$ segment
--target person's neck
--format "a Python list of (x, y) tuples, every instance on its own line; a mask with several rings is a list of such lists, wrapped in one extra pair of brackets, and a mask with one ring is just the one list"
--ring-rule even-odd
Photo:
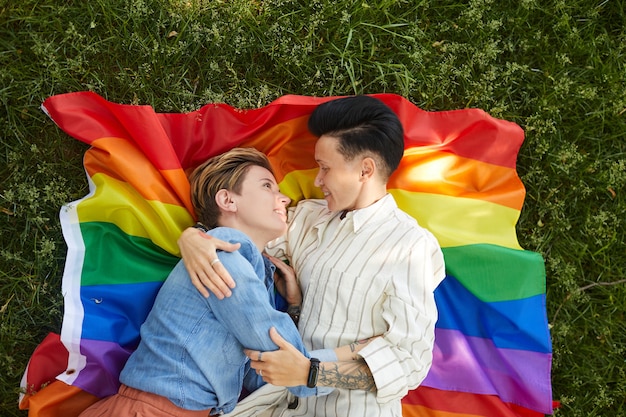
[(237, 222), (231, 221), (223, 219), (217, 225), (223, 227), (228, 227), (239, 231), (245, 234), (253, 243), (261, 253), (265, 249), (265, 245), (270, 241), (265, 237), (257, 236), (257, 234), (252, 231), (244, 230), (246, 229), (241, 227)]
[(347, 211), (362, 209), (368, 207), (374, 204), (384, 197), (388, 193), (385, 185), (382, 186), (372, 187), (368, 189), (364, 189), (363, 191), (357, 200), (355, 206), (351, 209)]

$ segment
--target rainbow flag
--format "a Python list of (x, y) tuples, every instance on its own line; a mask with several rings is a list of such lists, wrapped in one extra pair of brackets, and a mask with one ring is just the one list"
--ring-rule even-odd
[[(62, 287), (66, 302), (61, 335), (50, 334), (34, 353), (23, 376), (20, 408), (28, 408), (31, 416), (74, 416), (94, 401), (117, 392), (119, 372), (138, 342), (140, 328), (164, 279), (180, 257), (176, 242), (181, 231), (195, 222), (186, 174), (205, 159), (236, 146), (254, 147), (269, 155), (282, 190), (293, 200), (323, 197), (313, 184), (316, 168), (313, 154), (315, 139), (305, 128), (309, 114), (319, 104), (334, 97), (284, 96), (260, 109), (240, 110), (224, 104), (210, 104), (190, 113), (157, 113), (152, 107), (114, 104), (89, 91), (52, 96), (43, 103), (43, 109), (65, 133), (92, 146), (83, 157), (90, 188), (88, 196), (64, 206), (59, 214), (68, 250)], [(516, 172), (516, 156), (524, 138), (522, 129), (512, 122), (496, 119), (478, 109), (438, 112), (425, 112), (397, 94), (375, 94), (397, 112), (405, 128), (406, 150), (400, 167), (389, 182), (389, 190), (402, 208), (435, 234), (444, 250), (447, 277), (435, 292), (439, 310), (433, 366), (424, 383), (403, 400), (404, 416), (468, 417), (474, 416), (538, 416), (552, 413), (551, 370), (551, 344), (545, 308), (545, 270), (541, 255), (523, 250), (518, 243), (515, 230), (526, 192)]]

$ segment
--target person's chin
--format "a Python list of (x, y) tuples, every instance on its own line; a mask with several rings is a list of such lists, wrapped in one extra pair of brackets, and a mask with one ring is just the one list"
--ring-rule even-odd
[(283, 236), (287, 232), (288, 228), (288, 224), (287, 223), (283, 223), (275, 229), (277, 233), (276, 238)]
[(327, 199), (326, 198), (328, 210), (334, 212), (339, 210), (337, 205), (334, 201)]

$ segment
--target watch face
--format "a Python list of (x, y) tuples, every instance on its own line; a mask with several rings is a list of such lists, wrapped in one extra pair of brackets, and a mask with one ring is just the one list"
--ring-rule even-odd
[(310, 361), (310, 367), (307, 382), (307, 386), (308, 388), (312, 388), (316, 387), (318, 377), (319, 365), (320, 361), (316, 358), (311, 358)]

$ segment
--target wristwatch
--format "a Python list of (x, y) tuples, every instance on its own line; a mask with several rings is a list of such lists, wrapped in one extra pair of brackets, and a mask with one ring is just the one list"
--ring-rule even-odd
[(290, 305), (287, 309), (287, 314), (291, 317), (293, 321), (296, 325), (298, 324), (301, 313), (301, 306), (299, 305)]
[(316, 358), (310, 358), (310, 367), (307, 382), (307, 387), (310, 388), (315, 388), (317, 384), (319, 369), (320, 360)]
[(196, 224), (192, 226), (192, 227), (200, 230), (206, 233), (207, 232), (209, 231), (207, 227), (203, 224), (201, 222), (197, 222)]

